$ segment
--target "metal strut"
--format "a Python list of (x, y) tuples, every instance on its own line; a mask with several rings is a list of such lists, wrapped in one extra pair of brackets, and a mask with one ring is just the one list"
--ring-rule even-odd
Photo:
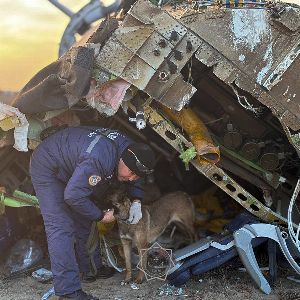
[[(241, 205), (254, 215), (267, 222), (285, 225), (287, 224), (287, 219), (265, 206), (257, 199), (243, 188), (220, 168), (213, 164), (200, 164), (196, 159), (191, 161), (192, 165), (201, 173), (219, 187)], [(181, 142), (187, 147), (191, 147), (192, 145), (176, 128), (157, 111), (153, 107), (148, 106), (144, 108), (145, 112), (145, 116), (153, 130), (156, 132), (175, 149), (179, 152), (181, 152), (180, 143), (178, 143), (178, 136)], [(170, 139), (170, 133), (177, 137), (176, 139)]]

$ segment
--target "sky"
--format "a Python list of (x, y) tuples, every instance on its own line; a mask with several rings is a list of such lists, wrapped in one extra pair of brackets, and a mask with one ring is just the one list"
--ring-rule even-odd
[[(0, 77), (0, 90), (8, 90), (17, 91), (22, 88), (35, 73), (48, 64), (57, 59), (58, 53), (59, 42), (66, 26), (71, 19), (46, 0), (0, 0), (0, 68), (1, 72)], [(74, 12), (78, 11), (81, 7), (89, 1), (83, 0), (61, 0), (60, 3), (66, 5)]]
[[(0, 90), (6, 90), (17, 91), (23, 87), (30, 79), (34, 74), (47, 65), (57, 59), (58, 55), (59, 42), (66, 26), (71, 19), (46, 0), (0, 0)], [(74, 12), (78, 11), (83, 5), (89, 2), (89, 0), (61, 0), (59, 1)], [(300, 4), (300, 0), (290, 0), (288, 1)], [(101, 0), (103, 1), (111, 2), (111, 0)]]

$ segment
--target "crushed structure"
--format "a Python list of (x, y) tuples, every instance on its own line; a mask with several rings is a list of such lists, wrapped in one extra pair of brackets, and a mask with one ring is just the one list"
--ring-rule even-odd
[[(65, 125), (104, 125), (108, 127), (119, 127), (148, 142), (158, 154), (158, 161), (169, 165), (175, 184), (179, 184), (192, 194), (200, 192), (205, 186), (216, 185), (229, 196), (261, 220), (268, 223), (287, 226), (288, 220), (288, 206), (299, 177), (300, 125), (300, 88), (299, 84), (300, 64), (300, 6), (277, 2), (254, 2), (174, 1), (173, 5), (158, 6), (147, 0), (134, 1), (130, 9), (106, 18), (83, 42), (74, 46), (58, 59), (35, 75), (13, 100), (0, 106), (0, 134), (7, 142), (0, 141), (0, 184), (11, 194), (16, 190), (30, 191), (26, 188), (30, 183), (28, 172), (28, 154), (11, 151), (11, 134), (14, 129), (15, 137), (22, 127), (29, 141), (17, 146), (16, 150), (33, 149), (41, 142), (41, 133)], [(189, 178), (181, 160), (192, 169)], [(299, 223), (299, 216), (295, 216), (294, 223)], [(0, 199), (0, 211), (5, 202)], [(8, 105), (15, 106), (8, 112)], [(165, 168), (163, 173), (167, 178), (168, 174)]]

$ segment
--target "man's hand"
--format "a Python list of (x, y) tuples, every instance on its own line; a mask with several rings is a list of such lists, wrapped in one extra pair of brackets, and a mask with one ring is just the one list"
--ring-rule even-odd
[(138, 200), (134, 200), (132, 203), (130, 208), (128, 222), (131, 224), (137, 224), (142, 217), (141, 204), (142, 203)]
[(103, 223), (110, 223), (114, 221), (115, 219), (114, 214), (113, 216), (114, 210), (107, 210), (104, 215), (104, 216), (100, 222)]

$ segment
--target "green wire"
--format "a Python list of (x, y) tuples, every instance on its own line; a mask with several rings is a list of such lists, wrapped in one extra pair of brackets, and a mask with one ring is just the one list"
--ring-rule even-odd
[(24, 207), (31, 206), (38, 207), (39, 205), (38, 201), (36, 197), (26, 193), (19, 191), (15, 191), (13, 194), (13, 196), (9, 196), (2, 193), (0, 195), (0, 203), (5, 205), (6, 206), (18, 208), (19, 207)]
[(179, 157), (183, 162), (185, 164), (186, 170), (189, 170), (189, 165), (190, 161), (194, 159), (197, 155), (196, 147), (192, 146), (180, 154)]

